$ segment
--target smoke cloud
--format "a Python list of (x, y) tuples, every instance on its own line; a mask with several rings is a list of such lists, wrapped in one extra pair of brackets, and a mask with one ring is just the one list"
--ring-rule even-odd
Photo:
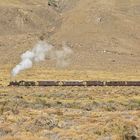
[(51, 52), (50, 57), (51, 59), (55, 59), (56, 63), (56, 66), (59, 67), (63, 68), (64, 67), (68, 66), (70, 62), (70, 58), (72, 57), (70, 57), (73, 52), (71, 48), (69, 48), (64, 42), (63, 44), (63, 48), (60, 50), (55, 50)]
[(29, 50), (22, 54), (21, 57), (21, 62), (13, 68), (12, 72), (11, 72), (13, 77), (14, 76), (15, 76), (21, 72), (21, 71), (32, 68), (33, 64), (33, 63), (38, 62), (45, 61), (46, 57), (56, 61), (56, 66), (61, 67), (65, 67), (69, 65), (70, 61), (70, 57), (73, 52), (66, 44), (63, 44), (63, 48), (60, 50), (56, 50), (56, 48), (52, 45), (48, 43), (47, 43), (44, 41), (39, 41), (32, 50)]

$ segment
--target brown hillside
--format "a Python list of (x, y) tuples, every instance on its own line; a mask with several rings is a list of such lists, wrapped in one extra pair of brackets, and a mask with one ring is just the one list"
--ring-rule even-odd
[[(71, 65), (65, 69), (57, 69), (53, 63), (47, 60), (39, 65), (34, 66), (34, 70), (27, 70), (16, 78), (22, 79), (22, 77), (29, 79), (28, 72), (31, 73), (32, 79), (43, 79), (43, 77), (54, 79), (81, 79), (85, 78), (90, 79), (108, 79), (138, 80), (140, 76), (140, 54), (139, 56), (140, 51), (139, 47), (140, 41), (140, 4), (139, 0), (126, 0), (122, 1), (114, 0), (109, 1), (105, 0), (95, 1), (97, 0), (81, 0), (73, 1), (61, 0), (57, 2), (49, 0), (50, 4), (45, 0), (39, 1), (40, 0), (32, 1), (7, 0), (5, 1), (0, 1), (0, 60), (1, 58), (0, 64), (1, 74), (3, 78), (9, 80), (11, 70), (19, 61), (21, 53), (25, 52), (28, 49), (33, 47), (38, 41), (40, 36), (43, 35), (46, 41), (48, 41), (57, 47), (61, 46), (62, 42), (65, 41), (73, 49), (74, 53), (72, 57)], [(39, 77), (37, 75), (41, 72), (43, 76)], [(48, 73), (53, 73), (49, 77)], [(67, 73), (64, 76), (63, 73)]]

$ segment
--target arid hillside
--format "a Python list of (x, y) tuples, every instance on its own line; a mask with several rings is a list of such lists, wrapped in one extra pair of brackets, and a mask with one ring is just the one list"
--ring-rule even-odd
[[(140, 81), (140, 0), (0, 0), (0, 140), (140, 140), (140, 87), (77, 87), (11, 87), (7, 86), (10, 81), (27, 80), (35, 81), (42, 80), (103, 80), (107, 81), (112, 80), (135, 80)], [(43, 61), (39, 63), (33, 63), (33, 67), (22, 71), (15, 77), (11, 75), (11, 71), (21, 60), (21, 54), (33, 48), (40, 40), (50, 43), (56, 49), (61, 50), (64, 44), (70, 48), (73, 52), (69, 59), (70, 63), (67, 67), (61, 68), (56, 65), (53, 60), (48, 57)]]
[(107, 1), (109, 0), (101, 0), (97, 1), (93, 0), (81, 0), (73, 9), (69, 11), (62, 14), (62, 23), (61, 27), (58, 32), (56, 32), (54, 36), (51, 37), (59, 42), (65, 40), (69, 41), (72, 44), (75, 51), (75, 60), (74, 64), (77, 66), (78, 64), (80, 68), (96, 70), (117, 71), (138, 70), (140, 65), (140, 51), (139, 47), (140, 41), (140, 2), (135, 0), (134, 1), (126, 0), (121, 1), (115, 0)]
[[(21, 79), (22, 77), (29, 78), (28, 73), (35, 79), (41, 79), (35, 75), (38, 75), (40, 71), (43, 75), (48, 76), (45, 74), (54, 71), (55, 78), (72, 79), (81, 72), (81, 76), (76, 78), (81, 80), (84, 72), (88, 79), (116, 79), (116, 78), (125, 80), (119, 75), (124, 75), (125, 79), (138, 80), (140, 76), (139, 67), (140, 69), (140, 51), (139, 47), (140, 41), (140, 4), (139, 0), (110, 0), (112, 1), (104, 0), (95, 1), (97, 0), (71, 0), (70, 2), (67, 0), (58, 0), (60, 1), (52, 0), (47, 1), (45, 0), (28, 1), (16, 0), (8, 0), (4, 1), (0, 0), (0, 68), (1, 72), (0, 74), (3, 79), (9, 80), (11, 70), (20, 60), (20, 55), (28, 49), (32, 49), (42, 35), (46, 41), (49, 42), (59, 49), (62, 45), (62, 42), (66, 42), (68, 46), (72, 48), (74, 52), (71, 58), (71, 65), (64, 69), (60, 69), (56, 68), (52, 61), (46, 60), (45, 62), (35, 65), (33, 69), (25, 71), (20, 75), (17, 78)], [(63, 77), (59, 76), (59, 72), (63, 74), (63, 72), (68, 73)], [(75, 73), (75, 75), (71, 75), (71, 73)]]

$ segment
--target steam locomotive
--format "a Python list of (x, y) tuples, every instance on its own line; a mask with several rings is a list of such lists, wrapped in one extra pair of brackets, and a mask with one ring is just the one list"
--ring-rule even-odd
[(8, 86), (140, 86), (140, 81), (35, 81), (37, 82), (33, 81), (11, 81)]

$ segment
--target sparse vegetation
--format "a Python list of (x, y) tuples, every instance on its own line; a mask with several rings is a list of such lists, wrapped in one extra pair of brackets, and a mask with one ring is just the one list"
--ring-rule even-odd
[[(18, 134), (27, 136), (34, 135), (35, 139), (40, 139), (40, 137), (47, 138), (50, 140), (57, 139), (62, 140), (68, 137), (72, 139), (76, 137), (77, 139), (81, 139), (81, 136), (84, 140), (89, 139), (90, 140), (97, 139), (110, 138), (113, 140), (127, 140), (127, 136), (128, 137), (139, 136), (139, 128), (140, 117), (139, 107), (140, 109), (139, 100), (139, 94), (133, 95), (134, 91), (138, 93), (140, 92), (139, 87), (132, 88), (126, 87), (116, 87), (115, 89), (110, 87), (86, 87), (58, 87), (60, 88), (51, 87), (44, 88), (40, 87), (20, 88), (14, 89), (16, 88), (9, 87), (0, 100), (0, 102), (5, 101), (9, 101), (1, 108), (2, 112), (0, 118), (0, 123), (4, 126), (0, 129), (3, 136), (12, 135), (16, 136), (18, 132)], [(129, 134), (126, 126), (131, 127), (131, 125), (127, 122), (132, 122), (134, 128), (136, 126), (135, 134)], [(132, 94), (126, 94), (129, 90), (131, 89)], [(117, 90), (117, 94), (113, 92)], [(2, 119), (5, 122), (1, 123)], [(0, 91), (3, 91), (3, 87)], [(14, 129), (12, 126), (15, 125)], [(83, 136), (81, 134), (84, 132)], [(125, 92), (125, 94), (121, 93)], [(126, 139), (122, 139), (125, 137)]]

